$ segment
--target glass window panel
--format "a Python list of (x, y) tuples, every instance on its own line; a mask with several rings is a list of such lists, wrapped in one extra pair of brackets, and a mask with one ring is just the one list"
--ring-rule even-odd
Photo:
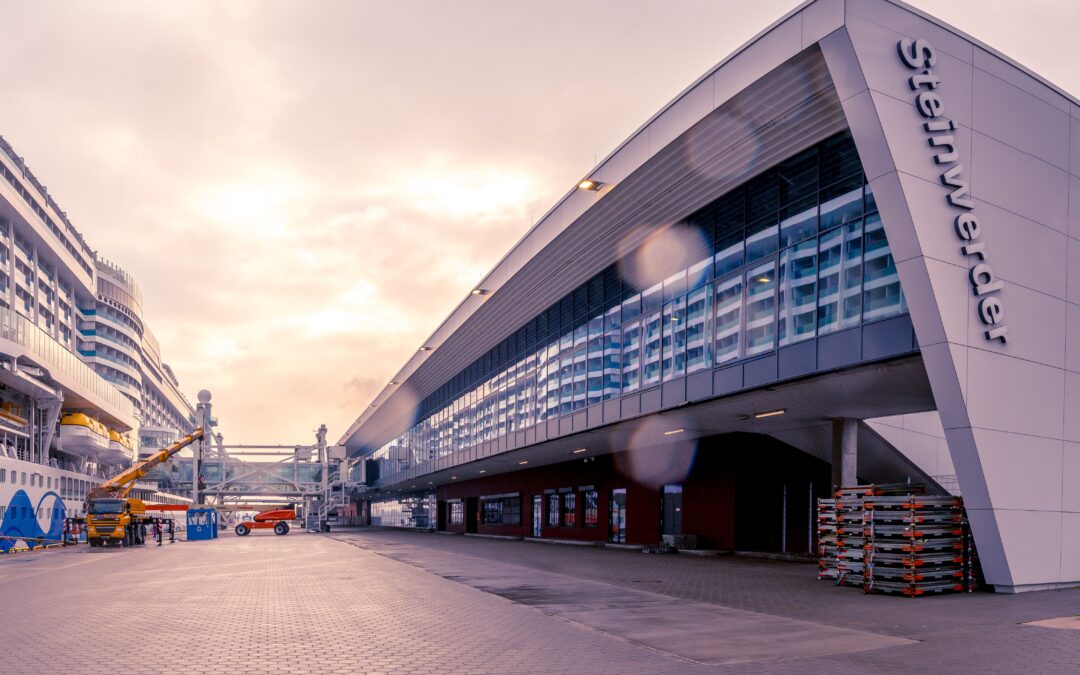
[(634, 294), (622, 303), (622, 321), (627, 322), (637, 318), (641, 313), (641, 294)]
[(662, 345), (663, 355), (662, 362), (663, 380), (668, 380), (685, 375), (686, 317), (686, 301), (684, 296), (666, 305), (663, 312), (663, 329), (664, 333)]
[(547, 383), (547, 393), (545, 417), (548, 419), (553, 419), (559, 415), (560, 384), (560, 374), (561, 366), (558, 355), (559, 353), (559, 344), (553, 341), (548, 348), (548, 362), (549, 360)]
[(602, 367), (602, 399), (606, 400), (615, 396), (619, 395), (622, 376), (622, 358), (621, 333), (618, 329), (605, 334), (603, 340)]
[(841, 229), (833, 229), (822, 234), (819, 239), (818, 284), (818, 333), (823, 334), (837, 330), (840, 325), (840, 281), (842, 269), (842, 252), (843, 234)]
[(774, 216), (747, 227), (748, 234), (745, 242), (746, 250), (746, 262), (749, 263), (776, 252), (778, 244), (778, 229), (777, 220)]
[(716, 323), (715, 344), (716, 363), (719, 364), (738, 359), (742, 356), (741, 321), (743, 301), (743, 278), (741, 274), (716, 283), (715, 308)]
[(668, 277), (664, 282), (664, 289), (663, 296), (664, 302), (669, 302), (675, 298), (683, 296), (686, 292), (686, 270), (684, 269)]
[(778, 187), (780, 188), (780, 203), (782, 208), (787, 207), (808, 197), (816, 197), (818, 190), (818, 151), (817, 147), (813, 147), (785, 161), (775, 169)]
[(590, 338), (588, 345), (587, 360), (587, 397), (586, 404), (590, 405), (599, 402), (603, 399), (604, 381), (604, 335), (594, 338)]
[(745, 242), (741, 228), (732, 238), (724, 241), (718, 242), (717, 251), (714, 257), (715, 261), (715, 276), (719, 278), (741, 267), (744, 262), (744, 256)]
[(865, 208), (866, 213), (870, 213), (877, 210), (875, 198), (868, 184), (864, 186)]
[(842, 328), (856, 325), (862, 321), (862, 269), (863, 247), (863, 228), (861, 220), (843, 226), (843, 238), (842, 269), (840, 282), (841, 306), (841, 313), (840, 324)]
[(686, 373), (698, 372), (712, 364), (711, 311), (712, 290), (711, 285), (696, 289), (687, 296), (686, 321)]
[(641, 321), (631, 321), (624, 326), (622, 333), (622, 388), (624, 392), (631, 392), (637, 390), (640, 385), (640, 375), (639, 371), (641, 356)]
[(661, 319), (661, 313), (657, 311), (650, 314), (644, 319), (643, 338), (642, 336), (643, 349), (642, 386), (646, 387), (659, 383), (661, 379), (661, 344), (662, 340)]
[(812, 239), (800, 243), (783, 251), (780, 258), (779, 332), (780, 345), (790, 344), (814, 336), (816, 324), (817, 282), (817, 241)]
[(751, 356), (771, 350), (775, 347), (776, 264), (774, 260), (754, 267), (747, 272), (746, 282), (746, 356)]
[(863, 321), (871, 321), (898, 314), (902, 311), (902, 303), (899, 279), (880, 218), (876, 213), (865, 219), (864, 241), (865, 251), (863, 277)]
[(559, 395), (560, 402), (559, 407), (559, 414), (567, 414), (573, 410), (574, 355), (572, 351), (561, 356), (560, 363), (559, 380), (560, 384)]
[(786, 247), (812, 236), (816, 233), (818, 226), (817, 207), (814, 199), (809, 202), (803, 204), (801, 208), (796, 207), (795, 211), (792, 215), (785, 217), (780, 224), (781, 245)]
[(604, 316), (604, 330), (608, 331), (616, 329), (621, 325), (621, 314), (620, 307), (617, 305), (609, 309), (608, 309)]
[(858, 220), (863, 216), (863, 205), (861, 181), (861, 176), (857, 176), (857, 183), (852, 190), (841, 194), (822, 203), (821, 208), (821, 219), (820, 230), (825, 231), (834, 227)]
[(689, 290), (694, 290), (700, 288), (712, 280), (713, 268), (713, 257), (710, 253), (709, 257), (703, 259), (691, 265), (688, 271), (687, 284)]
[(575, 351), (573, 359), (573, 400), (572, 410), (579, 410), (585, 407), (587, 399), (587, 355), (586, 346), (582, 345)]
[(647, 313), (654, 312), (660, 309), (662, 302), (662, 284), (658, 284), (646, 290), (642, 294), (642, 312)]

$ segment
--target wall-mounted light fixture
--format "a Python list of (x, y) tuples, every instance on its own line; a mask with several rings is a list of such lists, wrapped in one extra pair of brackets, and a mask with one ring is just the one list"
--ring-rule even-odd
[(600, 190), (605, 184), (602, 182), (592, 179), (582, 179), (577, 185), (578, 188), (583, 190), (596, 191)]

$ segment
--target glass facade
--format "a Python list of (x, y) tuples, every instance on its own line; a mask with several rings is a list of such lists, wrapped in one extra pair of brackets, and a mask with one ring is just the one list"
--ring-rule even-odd
[[(793, 343), (906, 312), (897, 272), (875, 204), (849, 133), (845, 132), (828, 139), (756, 177), (682, 220), (678, 231), (686, 243), (678, 259), (665, 260), (653, 279), (636, 287), (623, 280), (618, 263), (607, 268), (541, 313), (421, 402), (418, 423), (379, 450), (375, 456), (407, 456), (410, 466), (575, 412), (608, 399), (654, 386), (698, 371), (756, 357)], [(559, 506), (552, 501), (549, 514)]]

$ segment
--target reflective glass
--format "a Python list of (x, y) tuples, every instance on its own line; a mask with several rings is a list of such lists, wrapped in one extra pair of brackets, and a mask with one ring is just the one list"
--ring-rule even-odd
[(692, 291), (687, 295), (686, 320), (686, 373), (692, 373), (710, 366), (712, 362), (711, 315), (711, 308), (712, 290), (711, 286), (705, 286)]
[(815, 333), (815, 320), (817, 297), (817, 239), (810, 239), (783, 250), (780, 261), (779, 332), (779, 344), (784, 345), (812, 337)]
[(640, 385), (641, 337), (641, 321), (636, 321), (625, 323), (622, 334), (622, 391), (627, 392), (636, 391)]
[(663, 381), (686, 375), (686, 297), (680, 297), (665, 306), (663, 314), (663, 329), (664, 333), (662, 345), (663, 354), (662, 361)]
[(602, 399), (606, 400), (615, 396), (619, 395), (622, 375), (622, 367), (621, 332), (617, 329), (604, 334), (602, 361)]
[(743, 279), (742, 274), (717, 282), (715, 296), (716, 320), (715, 347), (716, 363), (719, 364), (738, 359), (742, 356), (741, 323), (743, 300)]
[(747, 293), (746, 304), (746, 356), (752, 356), (773, 349), (775, 345), (776, 274), (775, 261), (770, 261), (754, 267), (747, 271), (746, 282)]
[(661, 379), (661, 352), (662, 334), (661, 313), (657, 311), (647, 315), (643, 323), (643, 353), (642, 386), (647, 387), (659, 383)]
[[(379, 449), (379, 455), (405, 468), (509, 433), (660, 382), (770, 351), (778, 346), (905, 312), (906, 304), (874, 199), (863, 178), (851, 138), (839, 135), (757, 177), (686, 219), (705, 236), (698, 246), (692, 242), (679, 271), (673, 259), (664, 259), (664, 281), (615, 303), (621, 283), (597, 276), (536, 318), (530, 326), (541, 344), (522, 358), (520, 342), (470, 366), (466, 391), (437, 393), (438, 405), (424, 404), (425, 418)], [(28, 320), (10, 312), (0, 326), (5, 336), (59, 360), (84, 365)], [(127, 333), (99, 328), (99, 337), (129, 347)], [(88, 378), (122, 379), (122, 369), (99, 375), (86, 368)], [(123, 356), (103, 347), (99, 352), (123, 367)], [(128, 401), (105, 382), (108, 393)], [(587, 305), (594, 308), (589, 317), (582, 314)], [(124, 316), (112, 322), (124, 328)]]
[(776, 218), (772, 217), (747, 227), (748, 235), (745, 242), (746, 250), (746, 261), (749, 263), (774, 253), (777, 249), (778, 243), (778, 228)]
[(863, 321), (871, 321), (898, 314), (902, 311), (902, 303), (899, 279), (880, 218), (876, 213), (866, 217), (864, 234), (865, 248), (863, 283)]

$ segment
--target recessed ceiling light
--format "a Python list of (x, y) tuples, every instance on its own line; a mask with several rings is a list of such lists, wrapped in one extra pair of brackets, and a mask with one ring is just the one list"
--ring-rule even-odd
[(451, 476), (450, 480), (455, 480), (458, 478), (455, 476)]
[(587, 448), (579, 448), (572, 451), (572, 454), (578, 454), (583, 453), (587, 451)]
[(785, 414), (786, 409), (776, 409), (778, 410), (767, 411), (754, 414), (755, 418), (763, 418), (781, 415)]
[(433, 483), (433, 481), (428, 481), (427, 483), (428, 485), (432, 485)]
[(519, 465), (523, 465), (528, 464), (528, 460), (522, 460), (518, 462)]
[(754, 280), (760, 283), (767, 283), (771, 281), (771, 277), (770, 277), (766, 275), (763, 275), (758, 277)]
[(478, 471), (481, 474), (486, 473), (487, 470), (486, 469), (482, 469)]
[(667, 436), (683, 433), (685, 431), (682, 427), (681, 428), (671, 430), (663, 432), (666, 437)]

